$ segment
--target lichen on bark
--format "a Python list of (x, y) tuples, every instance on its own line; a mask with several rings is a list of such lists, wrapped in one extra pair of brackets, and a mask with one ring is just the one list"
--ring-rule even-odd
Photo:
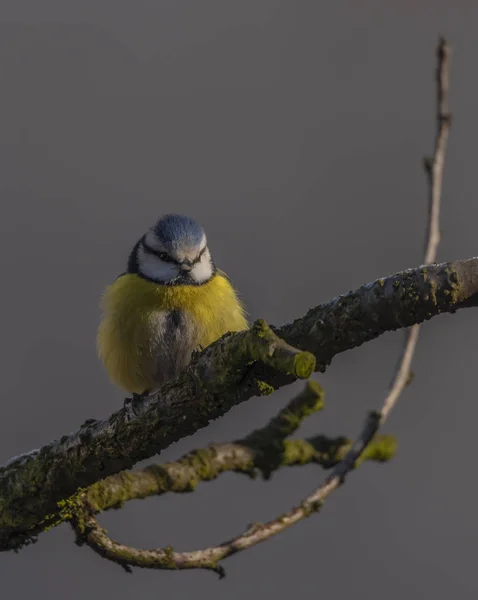
[(136, 462), (151, 457), (179, 439), (195, 432), (236, 405), (254, 396), (266, 394), (301, 377), (307, 378), (313, 369), (324, 370), (336, 354), (358, 346), (384, 333), (421, 322), (438, 314), (476, 305), (478, 297), (478, 258), (412, 269), (372, 282), (310, 310), (305, 316), (287, 325), (269, 328), (261, 320), (250, 331), (227, 335), (197, 355), (185, 372), (154, 395), (132, 407), (129, 403), (105, 421), (87, 420), (80, 429), (29, 453), (16, 457), (0, 468), (0, 550), (15, 549), (26, 543), (58, 517), (61, 502), (109, 475), (131, 468)]

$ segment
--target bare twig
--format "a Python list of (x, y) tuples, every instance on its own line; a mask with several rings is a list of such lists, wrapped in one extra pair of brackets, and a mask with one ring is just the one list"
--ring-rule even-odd
[[(426, 238), (424, 264), (430, 264), (436, 261), (437, 250), (440, 240), (440, 209), (444, 162), (447, 142), (451, 121), (451, 115), (448, 110), (449, 67), (451, 50), (445, 39), (441, 38), (438, 45), (437, 54), (438, 63), (436, 72), (437, 94), (437, 129), (433, 159), (425, 158), (424, 163), (429, 185), (429, 209), (428, 230)], [(405, 333), (405, 340), (403, 350), (398, 361), (388, 394), (381, 411), (381, 424), (385, 421), (410, 379), (411, 374), (410, 367), (418, 340), (420, 328), (420, 323), (411, 327), (409, 331)]]
[[(437, 86), (437, 128), (433, 158), (424, 161), (429, 186), (429, 212), (428, 229), (426, 241), (424, 264), (429, 264), (436, 261), (437, 251), (440, 240), (440, 210), (443, 174), (446, 147), (451, 123), (451, 115), (448, 108), (449, 71), (451, 50), (445, 39), (441, 38), (438, 45), (437, 56), (436, 82)], [(411, 373), (410, 369), (413, 356), (418, 340), (420, 325), (416, 324), (406, 334), (404, 348), (397, 364), (395, 373), (381, 411), (381, 423), (386, 419), (409, 381)]]
[(428, 177), (429, 203), (429, 223), (425, 249), (425, 265), (436, 261), (437, 250), (440, 240), (440, 207), (444, 162), (448, 137), (452, 119), (448, 105), (449, 73), (451, 50), (445, 39), (441, 37), (437, 51), (437, 67), (436, 72), (437, 94), (437, 127), (433, 159), (425, 158), (424, 163), (425, 170)]

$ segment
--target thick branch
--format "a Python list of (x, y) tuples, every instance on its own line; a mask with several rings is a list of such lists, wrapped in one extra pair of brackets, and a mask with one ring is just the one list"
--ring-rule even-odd
[[(294, 433), (307, 416), (324, 408), (323, 390), (317, 382), (309, 381), (303, 391), (286, 407), (264, 427), (253, 432), (244, 439), (220, 445), (213, 444), (207, 448), (193, 451), (179, 460), (163, 465), (152, 465), (138, 471), (128, 471), (113, 475), (95, 484), (83, 492), (82, 499), (95, 513), (114, 508), (126, 501), (161, 494), (168, 491), (177, 492), (191, 491), (199, 482), (215, 479), (223, 472), (234, 471), (254, 475), (256, 470), (260, 470), (265, 476), (280, 465), (292, 465), (301, 462), (301, 458), (306, 462), (325, 461), (327, 455), (332, 453), (333, 441), (322, 436), (306, 441), (286, 441), (286, 437)], [(343, 445), (348, 442), (342, 438), (339, 444)]]
[[(0, 550), (15, 548), (28, 541), (31, 534), (42, 530), (41, 523), (47, 516), (58, 512), (58, 502), (72, 495), (81, 487), (86, 487), (109, 475), (131, 467), (137, 462), (152, 456), (179, 439), (192, 434), (236, 405), (254, 396), (269, 393), (301, 376), (307, 378), (314, 366), (309, 353), (298, 353), (280, 342), (261, 321), (252, 331), (227, 335), (195, 357), (190, 366), (178, 379), (167, 384), (155, 395), (137, 404), (134, 412), (129, 404), (104, 421), (89, 420), (77, 431), (34, 451), (14, 458), (0, 469)], [(275, 330), (287, 343), (311, 352), (317, 360), (316, 369), (324, 370), (335, 355), (373, 339), (385, 332), (409, 326), (442, 313), (452, 313), (465, 306), (476, 306), (478, 299), (478, 258), (474, 258), (404, 271), (368, 284), (309, 311), (304, 317)]]
[[(28, 541), (30, 534), (42, 530), (41, 523), (48, 515), (59, 512), (57, 503), (106, 476), (130, 468), (137, 462), (152, 456), (179, 439), (195, 432), (236, 405), (254, 396), (269, 393), (301, 376), (307, 378), (314, 366), (309, 354), (296, 352), (272, 335), (262, 321), (249, 332), (227, 335), (195, 357), (189, 368), (176, 380), (167, 384), (155, 395), (139, 403), (134, 413), (129, 404), (105, 421), (88, 420), (78, 431), (53, 442), (38, 450), (14, 458), (0, 469), (0, 549), (15, 548)], [(373, 339), (385, 332), (409, 326), (445, 312), (452, 313), (463, 306), (475, 306), (478, 301), (478, 258), (474, 258), (404, 271), (368, 284), (311, 310), (302, 318), (275, 330), (287, 343), (312, 352), (317, 361), (317, 369), (324, 370), (335, 355)]]

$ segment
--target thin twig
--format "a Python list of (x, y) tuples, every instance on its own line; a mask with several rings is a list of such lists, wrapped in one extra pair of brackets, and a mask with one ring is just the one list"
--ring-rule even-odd
[(437, 51), (438, 62), (436, 72), (437, 94), (437, 127), (433, 159), (427, 158), (423, 162), (428, 177), (429, 205), (429, 224), (425, 249), (425, 264), (434, 263), (436, 259), (437, 250), (440, 240), (440, 212), (443, 172), (446, 149), (451, 122), (451, 117), (448, 104), (449, 74), (451, 50), (445, 39), (441, 37)]
[[(426, 241), (424, 264), (430, 264), (436, 262), (437, 251), (440, 240), (440, 209), (444, 163), (447, 143), (451, 122), (451, 115), (448, 108), (449, 72), (451, 51), (450, 47), (444, 38), (440, 38), (437, 53), (436, 83), (437, 87), (437, 128), (433, 158), (424, 161), (426, 173), (428, 177), (429, 201), (429, 210), (428, 229)], [(413, 356), (418, 340), (420, 325), (414, 325), (406, 335), (404, 348), (398, 362), (395, 373), (381, 411), (381, 422), (383, 423), (388, 416), (410, 379), (410, 369)]]

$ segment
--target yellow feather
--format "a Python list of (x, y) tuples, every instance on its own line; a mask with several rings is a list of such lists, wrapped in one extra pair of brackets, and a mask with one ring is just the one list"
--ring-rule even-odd
[(112, 380), (121, 387), (130, 392), (141, 393), (153, 387), (155, 382), (151, 380), (150, 358), (151, 358), (149, 342), (155, 319), (160, 312), (175, 310), (185, 311), (192, 317), (199, 331), (198, 345), (202, 347), (208, 346), (229, 331), (240, 331), (248, 328), (244, 308), (235, 291), (225, 274), (219, 271), (207, 283), (198, 286), (178, 285), (161, 285), (146, 280), (136, 274), (126, 274), (118, 278), (112, 285), (107, 288), (102, 298), (102, 304), (104, 315), (98, 331), (97, 342), (99, 356), (103, 361)]

